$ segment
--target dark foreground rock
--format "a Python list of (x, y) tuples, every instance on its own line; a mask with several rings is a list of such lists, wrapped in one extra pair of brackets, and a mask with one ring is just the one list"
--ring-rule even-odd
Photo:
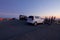
[(60, 25), (56, 24), (48, 25), (44, 25), (46, 24), (42, 25), (42, 24), (37, 26), (27, 25), (26, 22), (18, 21), (10, 21), (6, 22), (0, 23), (0, 40), (60, 40)]

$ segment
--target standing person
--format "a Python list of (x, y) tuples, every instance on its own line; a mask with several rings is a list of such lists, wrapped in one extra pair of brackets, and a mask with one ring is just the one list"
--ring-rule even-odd
[(54, 16), (53, 21), (55, 23), (56, 16), (55, 18)]
[(51, 18), (51, 23), (53, 23), (53, 15)]
[(51, 24), (51, 20), (49, 16), (48, 22), (49, 26)]
[(44, 23), (47, 24), (48, 20), (48, 19), (49, 18), (45, 17)]

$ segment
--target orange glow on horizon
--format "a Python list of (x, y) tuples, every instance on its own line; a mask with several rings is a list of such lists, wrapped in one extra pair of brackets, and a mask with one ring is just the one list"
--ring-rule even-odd
[(60, 16), (57, 16), (57, 18), (60, 18)]
[[(48, 18), (53, 16), (42, 16), (43, 18), (48, 17)], [(52, 17), (60, 18), (60, 16), (54, 16)]]

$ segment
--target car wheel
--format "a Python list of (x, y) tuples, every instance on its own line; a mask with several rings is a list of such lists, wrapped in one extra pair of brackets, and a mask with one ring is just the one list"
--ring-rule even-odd
[(37, 22), (35, 22), (34, 25), (35, 27), (37, 24)]
[(44, 22), (41, 24), (46, 24)]

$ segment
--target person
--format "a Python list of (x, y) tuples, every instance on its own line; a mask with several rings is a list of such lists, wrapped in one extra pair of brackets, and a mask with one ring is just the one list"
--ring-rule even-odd
[(44, 22), (46, 24), (48, 24), (48, 18), (46, 16)]
[(52, 15), (51, 19), (51, 23), (54, 23), (56, 18), (57, 17), (53, 17)]
[(53, 23), (53, 15), (51, 18), (51, 23)]
[(55, 18), (54, 16), (53, 21), (55, 23), (56, 16)]
[(51, 20), (49, 16), (48, 20), (48, 24), (51, 24)]

